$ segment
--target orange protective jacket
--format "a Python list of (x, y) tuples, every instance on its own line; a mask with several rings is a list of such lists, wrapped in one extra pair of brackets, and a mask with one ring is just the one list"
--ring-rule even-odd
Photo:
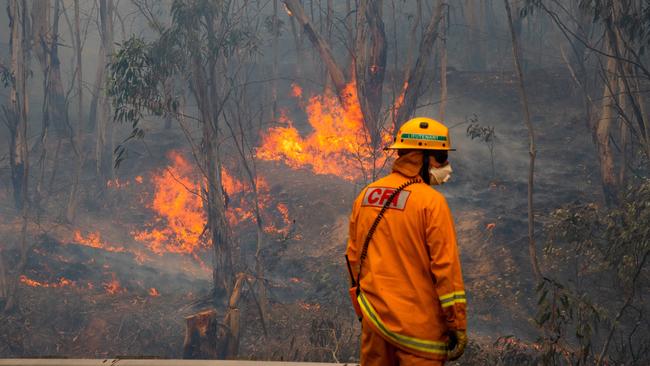
[[(357, 297), (365, 321), (387, 341), (408, 352), (431, 359), (444, 360), (446, 356), (447, 330), (466, 330), (466, 302), (455, 232), (450, 210), (444, 197), (431, 187), (423, 183), (416, 183), (407, 187), (394, 198), (380, 221), (369, 245), (367, 256), (362, 266), (360, 281), (361, 294)], [(422, 162), (422, 153), (415, 151), (399, 157), (394, 164), (392, 173), (366, 187), (355, 200), (349, 224), (349, 238), (346, 254), (350, 262), (355, 281), (359, 270), (359, 259), (367, 233), (385, 202), (396, 187), (418, 176)]]

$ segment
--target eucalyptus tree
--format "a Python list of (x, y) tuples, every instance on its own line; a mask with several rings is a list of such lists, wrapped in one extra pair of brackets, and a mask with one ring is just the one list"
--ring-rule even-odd
[(3, 120), (10, 133), (9, 159), (13, 189), (14, 203), (17, 210), (21, 212), (22, 222), (20, 248), (20, 259), (14, 269), (13, 277), (7, 288), (2, 291), (6, 296), (3, 310), (8, 311), (14, 309), (18, 301), (16, 295), (19, 277), (23, 272), (27, 262), (28, 252), (27, 232), (28, 214), (30, 200), (28, 195), (29, 171), (28, 125), (29, 97), (27, 80), (29, 75), (30, 46), (29, 37), (30, 19), (28, 15), (29, 10), (28, 3), (24, 0), (12, 0), (8, 2), (7, 13), (9, 17), (10, 33), (10, 67), (0, 66), (0, 78), (5, 86), (10, 88), (9, 102), (7, 106), (2, 106)]
[[(222, 125), (225, 106), (232, 94), (232, 87), (228, 82), (244, 68), (243, 55), (250, 60), (256, 55), (259, 41), (256, 34), (256, 25), (251, 23), (246, 1), (230, 0), (217, 1), (203, 0), (174, 0), (171, 6), (171, 25), (160, 30), (158, 38), (150, 42), (135, 36), (124, 42), (117, 51), (110, 67), (109, 94), (113, 97), (114, 120), (131, 124), (132, 130), (130, 136), (115, 149), (115, 162), (117, 166), (126, 156), (128, 140), (144, 137), (144, 130), (139, 123), (146, 114), (160, 115), (169, 114), (174, 115), (190, 143), (196, 164), (203, 176), (205, 185), (202, 193), (207, 220), (207, 228), (215, 253), (213, 275), (215, 303), (232, 293), (235, 270), (239, 269), (236, 263), (235, 246), (225, 214), (226, 208), (225, 194), (222, 183), (222, 163), (224, 155)], [(195, 116), (184, 109), (178, 98), (173, 100), (172, 95), (186, 95), (186, 90), (197, 106)], [(196, 143), (189, 129), (187, 119), (198, 121), (201, 131), (200, 143)], [(170, 94), (165, 84), (170, 79), (178, 80), (173, 87), (181, 89)]]
[[(384, 125), (382, 110), (383, 100), (383, 86), (386, 72), (388, 44), (383, 19), (383, 1), (375, 1), (361, 0), (357, 2), (356, 13), (356, 26), (353, 43), (355, 47), (350, 47), (354, 68), (346, 74), (346, 70), (337, 63), (331, 44), (314, 25), (314, 17), (308, 17), (300, 0), (283, 0), (290, 16), (296, 20), (314, 46), (327, 70), (335, 90), (343, 106), (356, 105), (356, 101), (349, 102), (350, 93), (346, 86), (355, 82), (359, 108), (360, 108), (368, 144), (371, 148), (372, 174), (373, 179), (381, 169), (377, 158), (381, 151)], [(439, 35), (439, 25), (441, 21), (445, 2), (440, 0), (435, 7), (419, 41), (417, 56), (413, 62), (409, 59), (401, 86), (399, 96), (392, 107), (393, 111), (392, 121), (405, 121), (416, 112), (418, 98), (423, 95), (428, 74), (426, 69), (433, 55), (434, 47)], [(416, 47), (415, 41), (409, 43), (411, 48)], [(354, 33), (350, 30), (350, 37)]]
[(650, 78), (650, 65), (646, 50), (650, 44), (650, 5), (647, 1), (637, 0), (604, 1), (578, 0), (563, 2), (555, 0), (527, 0), (527, 5), (521, 11), (525, 15), (538, 10), (550, 18), (567, 41), (567, 54), (560, 46), (560, 52), (564, 58), (574, 81), (583, 92), (586, 120), (592, 131), (592, 138), (597, 150), (604, 196), (607, 204), (615, 205), (622, 190), (626, 184), (626, 170), (629, 166), (636, 176), (647, 174), (650, 158), (650, 121), (647, 110), (648, 94), (646, 86)]

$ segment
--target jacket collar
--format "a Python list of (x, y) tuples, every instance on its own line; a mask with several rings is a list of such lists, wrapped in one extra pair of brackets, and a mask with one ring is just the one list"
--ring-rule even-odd
[(392, 171), (399, 173), (409, 178), (415, 177), (419, 175), (422, 165), (423, 159), (423, 155), (421, 151), (411, 151), (406, 154), (399, 157), (394, 162), (392, 167)]

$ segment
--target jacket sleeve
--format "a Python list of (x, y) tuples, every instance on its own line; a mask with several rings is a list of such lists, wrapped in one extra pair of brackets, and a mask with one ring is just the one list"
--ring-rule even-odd
[(448, 328), (452, 330), (466, 330), (466, 300), (454, 225), (449, 207), (444, 197), (440, 196), (436, 200), (428, 214), (426, 235), (430, 258), (430, 268), (434, 279), (436, 292), (445, 316)]
[(350, 268), (348, 268), (348, 276), (352, 276), (354, 277), (349, 279), (356, 281), (359, 269), (359, 260), (361, 248), (359, 247), (363, 243), (358, 243), (356, 239), (357, 222), (360, 206), (360, 200), (358, 197), (354, 202), (349, 219), (348, 241), (345, 255), (347, 256), (349, 262)]

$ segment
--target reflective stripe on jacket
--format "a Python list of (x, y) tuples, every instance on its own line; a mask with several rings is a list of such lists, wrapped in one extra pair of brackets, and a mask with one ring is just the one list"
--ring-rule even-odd
[[(449, 329), (466, 329), (465, 296), (455, 232), (450, 211), (445, 199), (440, 193), (424, 183), (416, 183), (407, 187), (395, 197), (389, 205), (370, 242), (367, 257), (363, 264), (361, 278), (361, 294), (358, 299), (367, 322), (389, 342), (407, 351), (432, 359), (444, 359), (447, 338), (445, 334)], [(392, 173), (366, 187), (355, 200), (350, 220), (347, 254), (356, 277), (359, 269), (359, 258), (366, 235), (380, 210), (395, 188), (418, 175), (422, 162), (422, 153), (412, 152), (397, 159), (394, 164)]]

